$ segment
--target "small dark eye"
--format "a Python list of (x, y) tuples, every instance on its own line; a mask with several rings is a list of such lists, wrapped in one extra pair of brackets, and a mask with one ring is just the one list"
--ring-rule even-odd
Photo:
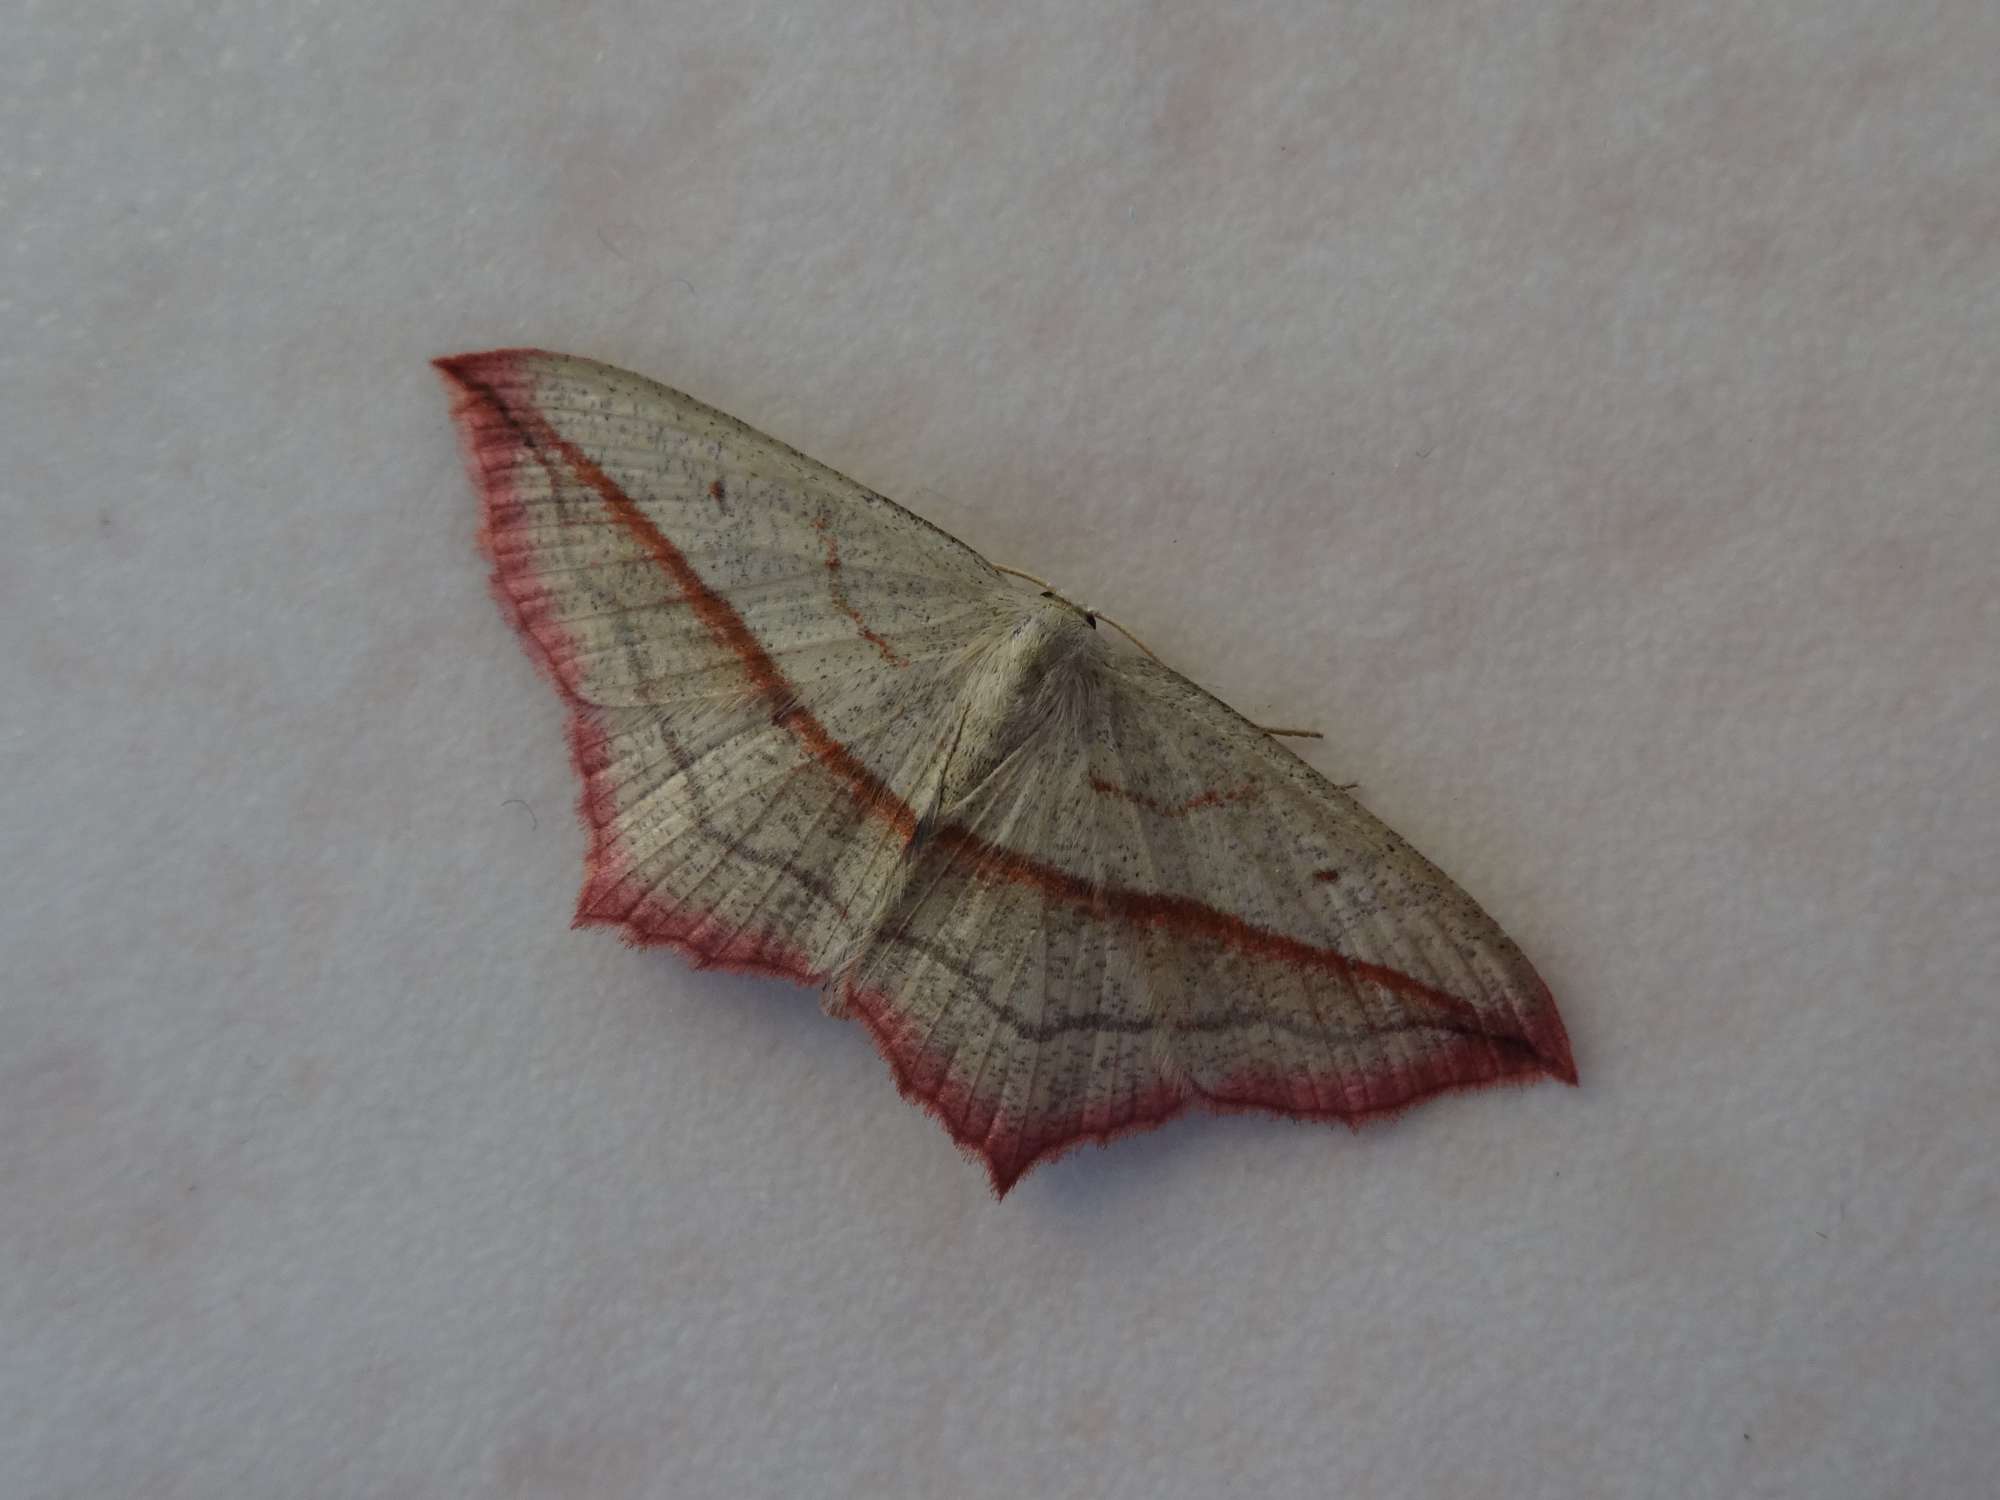
[(1046, 599), (1057, 597), (1052, 590), (1046, 590), (1039, 597)]
[(1096, 629), (1097, 617), (1094, 612), (1086, 611), (1084, 616), (1087, 624), (1090, 628)]

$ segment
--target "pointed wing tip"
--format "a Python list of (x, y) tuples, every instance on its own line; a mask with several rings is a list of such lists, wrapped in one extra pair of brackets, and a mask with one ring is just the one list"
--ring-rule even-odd
[(1544, 989), (1545, 1004), (1529, 1027), (1523, 1040), (1533, 1051), (1543, 1070), (1550, 1076), (1573, 1087), (1579, 1086), (1580, 1080), (1566, 1030), (1552, 999)]
[(464, 390), (476, 378), (478, 369), (492, 358), (491, 353), (465, 353), (435, 357), (429, 362), (451, 387)]
[(525, 345), (433, 357), (429, 363), (454, 391), (474, 393), (482, 386), (491, 384), (495, 376), (514, 375), (525, 361), (559, 358), (547, 351)]
[(1027, 1170), (1025, 1166), (1004, 1166), (994, 1157), (979, 1152), (987, 1173), (990, 1189), (996, 1202), (1002, 1202)]
[(516, 357), (520, 351), (498, 350), (486, 352), (441, 356), (429, 361), (445, 387), (450, 403), (450, 414), (465, 443), (477, 437), (482, 413), (505, 415), (510, 401), (502, 392), (520, 387)]
[[(1003, 1201), (1018, 1183), (1036, 1168), (1093, 1141), (1100, 1146), (1109, 1145), (1109, 1140), (1090, 1133), (1074, 1135), (1025, 1154), (999, 1151), (981, 1141), (960, 1136), (943, 1117), (941, 1111), (925, 1103), (925, 1111), (937, 1117), (961, 1152), (977, 1161), (985, 1170), (992, 1195), (996, 1201)], [(1134, 1131), (1150, 1128), (1152, 1123), (1130, 1127)]]
[(1080, 1127), (1059, 1127), (1044, 1139), (1024, 1146), (1018, 1137), (1003, 1139), (1003, 1143), (962, 1137), (933, 1105), (925, 1104), (927, 1111), (937, 1115), (962, 1151), (978, 1159), (985, 1168), (995, 1199), (1000, 1201), (1030, 1172), (1091, 1144), (1104, 1149), (1125, 1138), (1155, 1130), (1185, 1113), (1196, 1102), (1197, 1096), (1168, 1083), (1135, 1101), (1133, 1113), (1126, 1117)]

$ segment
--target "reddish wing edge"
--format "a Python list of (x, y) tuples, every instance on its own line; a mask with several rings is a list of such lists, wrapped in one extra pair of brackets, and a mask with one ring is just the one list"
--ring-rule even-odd
[[(433, 360), (447, 384), (464, 460), (484, 506), (479, 546), (494, 568), (490, 589), (538, 668), (552, 681), (570, 709), (567, 742), (582, 785), (579, 810), (589, 832), (584, 883), (572, 926), (619, 926), (628, 944), (673, 948), (701, 967), (777, 978), (824, 989), (833, 976), (814, 971), (802, 955), (767, 938), (710, 938), (709, 911), (673, 908), (648, 898), (619, 918), (591, 914), (592, 897), (617, 864), (602, 734), (565, 672), (571, 646), (558, 624), (532, 614), (508, 585), (534, 573), (525, 556), (506, 557), (493, 543), (496, 519), (516, 504), (510, 476), (522, 461), (565, 464), (601, 495), (647, 551), (698, 596), (697, 606), (719, 640), (743, 659), (746, 673), (778, 702), (793, 702), (788, 684), (725, 599), (704, 587), (680, 555), (608, 477), (529, 406), (505, 399), (522, 391), (524, 360), (557, 357), (536, 349), (514, 348)], [(1339, 1120), (1353, 1126), (1396, 1115), (1440, 1094), (1553, 1077), (1575, 1086), (1578, 1079), (1565, 1029), (1544, 985), (1541, 1006), (1524, 1037), (1466, 1036), (1434, 1049), (1406, 1072), (1376, 1079), (1370, 1095), (1384, 1101), (1362, 1110), (1301, 1107), (1295, 1079), (1247, 1075), (1223, 1089), (1204, 1091), (1189, 1081), (1163, 1080), (1113, 1119), (1051, 1118), (1010, 1129), (975, 1129), (969, 1109), (900, 1026), (890, 997), (844, 984), (845, 1007), (862, 1022), (903, 1097), (937, 1119), (962, 1151), (985, 1166), (996, 1196), (1002, 1196), (1032, 1168), (1089, 1142), (1103, 1143), (1158, 1126), (1196, 1107), (1210, 1113), (1261, 1112), (1299, 1120)], [(806, 748), (847, 782), (854, 796), (908, 835), (915, 816), (805, 713), (793, 707), (784, 718)], [(1328, 968), (1355, 971), (1447, 1013), (1463, 1015), (1470, 1006), (1403, 975), (1313, 949)], [(977, 847), (967, 835), (967, 856), (1001, 874), (1060, 890), (1074, 879), (1005, 850)], [(1189, 903), (1132, 893), (1135, 919), (1161, 919), (1152, 906), (1187, 906), (1224, 924), (1236, 920)], [(1252, 936), (1291, 946), (1295, 941), (1247, 928)]]

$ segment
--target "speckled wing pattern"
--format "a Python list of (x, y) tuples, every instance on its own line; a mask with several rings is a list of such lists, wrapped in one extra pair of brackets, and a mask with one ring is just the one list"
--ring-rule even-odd
[(594, 362), (529, 349), (439, 359), (484, 517), (496, 596), (566, 700), (591, 845), (576, 916), (711, 965), (783, 976), (825, 990), (828, 1010), (864, 1021), (905, 1094), (934, 1113), (1004, 1192), (1038, 1160), (1203, 1106), (1358, 1121), (1450, 1089), (1575, 1071), (1552, 997), (1513, 942), (1434, 866), (1298, 758), (1199, 688), (1149, 659), (1113, 648), (1072, 603), (1019, 590), (969, 548), (880, 496), (680, 392)]

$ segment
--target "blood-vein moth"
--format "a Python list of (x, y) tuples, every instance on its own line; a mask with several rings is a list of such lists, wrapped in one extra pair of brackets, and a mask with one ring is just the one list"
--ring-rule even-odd
[(1254, 725), (1157, 661), (1114, 645), (1068, 600), (1026, 592), (964, 544), (862, 486), (686, 395), (609, 366), (532, 349), (439, 359), (484, 517), (497, 597), (565, 699), (591, 844), (575, 921), (619, 927), (631, 942), (673, 946), (698, 964), (781, 976), (824, 990), (826, 1009), (864, 1023), (906, 1096), (931, 1111), (1004, 1193), (1029, 1167), (1078, 1143), (1156, 1125), (1192, 1106), (1360, 1122), (1444, 1091), (1545, 1074), (1575, 1082), (1569, 1044), (1549, 991), (1515, 945), (1470, 898), (1363, 807)]

